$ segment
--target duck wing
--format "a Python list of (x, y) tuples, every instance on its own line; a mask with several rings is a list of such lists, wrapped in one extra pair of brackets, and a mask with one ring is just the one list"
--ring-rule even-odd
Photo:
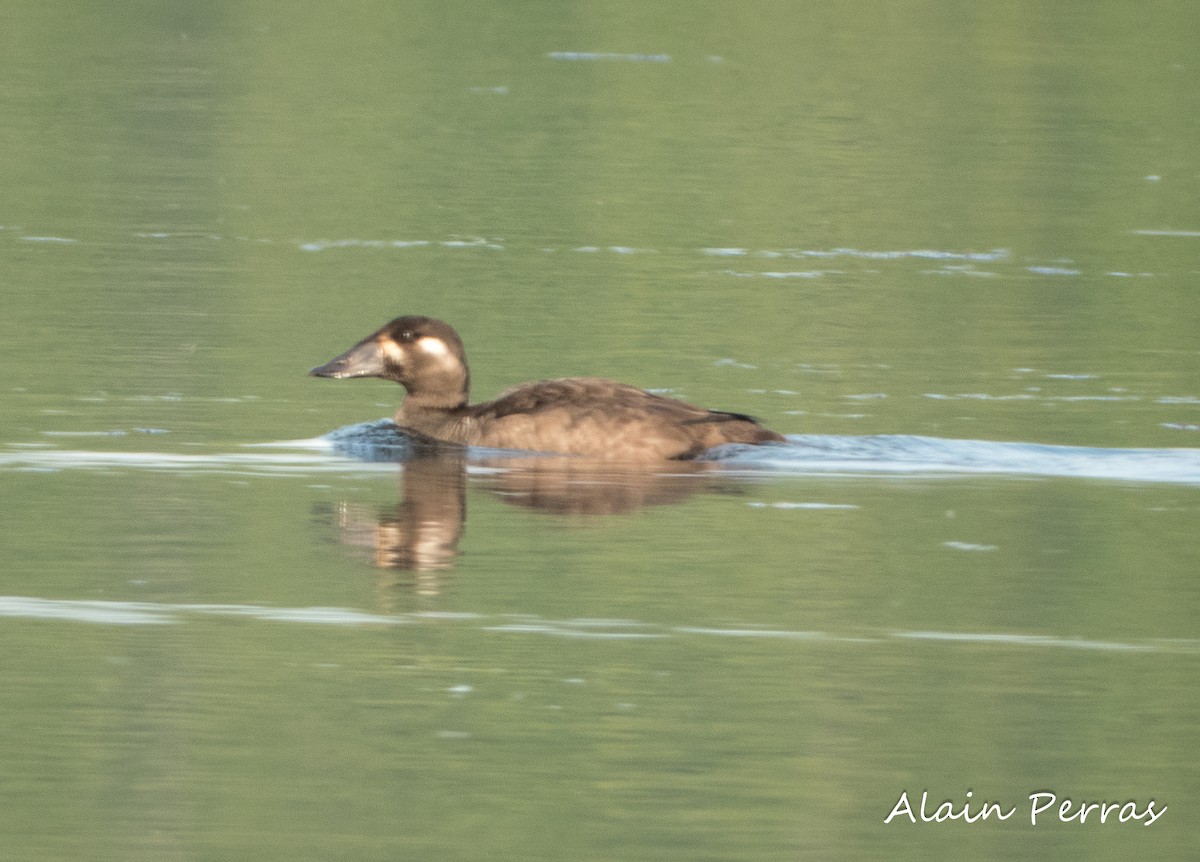
[(562, 378), (519, 385), (503, 392), (496, 400), (469, 407), (476, 431), (471, 443), (506, 448), (520, 448), (587, 454), (614, 460), (654, 460), (691, 458), (708, 448), (730, 442), (759, 443), (784, 439), (744, 414), (710, 410), (632, 386), (598, 378)]

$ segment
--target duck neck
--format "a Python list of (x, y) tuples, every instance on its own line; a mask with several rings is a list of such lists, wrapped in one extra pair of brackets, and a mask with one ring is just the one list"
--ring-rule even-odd
[(469, 372), (463, 365), (452, 371), (423, 377), (420, 385), (405, 384), (406, 395), (401, 404), (399, 415), (459, 411), (467, 406), (469, 397)]
[(465, 395), (457, 400), (416, 395), (408, 395), (403, 400), (394, 417), (396, 425), (439, 440), (462, 443), (466, 440), (460, 439), (467, 403)]
[(403, 400), (400, 406), (400, 414), (437, 413), (446, 413), (459, 411), (467, 406), (467, 398), (465, 393), (451, 396), (445, 393), (434, 394), (428, 393), (409, 393)]

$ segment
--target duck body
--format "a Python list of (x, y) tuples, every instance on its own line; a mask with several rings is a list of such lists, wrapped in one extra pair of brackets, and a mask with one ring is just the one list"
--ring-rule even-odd
[(691, 459), (715, 446), (730, 443), (757, 444), (784, 441), (783, 437), (744, 414), (710, 410), (603, 378), (580, 377), (535, 381), (510, 388), (492, 401), (469, 405), (469, 371), (461, 339), (449, 324), (428, 317), (408, 316), (396, 319), (323, 366), (312, 369), (310, 375), (333, 378), (378, 377), (401, 383), (407, 392), (394, 418), (399, 427), (441, 442), (471, 446), (580, 455), (607, 461), (644, 462)]
[(395, 417), (396, 424), (437, 439), (484, 447), (574, 454), (615, 461), (689, 459), (714, 446), (732, 442), (757, 443), (783, 439), (744, 415), (711, 411), (627, 385), (600, 378), (580, 377), (535, 381), (511, 388), (492, 401), (451, 410), (427, 409), (406, 398)]

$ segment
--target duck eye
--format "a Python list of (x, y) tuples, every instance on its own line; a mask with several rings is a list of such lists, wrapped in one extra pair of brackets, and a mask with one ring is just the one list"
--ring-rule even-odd
[(404, 330), (399, 335), (397, 340), (402, 343), (409, 343), (415, 340), (416, 336), (412, 330)]

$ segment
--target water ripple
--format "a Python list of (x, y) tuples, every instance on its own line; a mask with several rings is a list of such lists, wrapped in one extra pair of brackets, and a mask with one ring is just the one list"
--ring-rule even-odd
[(984, 252), (967, 252), (932, 249), (893, 249), (877, 250), (842, 247), (827, 249), (753, 249), (730, 247), (701, 248), (702, 254), (721, 257), (742, 256), (765, 258), (823, 259), (844, 258), (871, 260), (894, 260), (907, 259), (990, 262), (1008, 260), (1011, 252), (1003, 248)]
[(671, 56), (667, 54), (651, 54), (607, 52), (565, 51), (551, 51), (546, 55), (549, 59), (571, 61), (611, 61), (663, 63), (670, 62)]
[(915, 475), (959, 475), (984, 474), (1154, 482), (1200, 485), (1200, 449), (1132, 449), (1080, 447), (1030, 443), (948, 439), (906, 435), (789, 435), (787, 445), (719, 447), (711, 456), (731, 467), (749, 467), (789, 474), (821, 473)]
[(504, 246), (496, 241), (480, 237), (457, 238), (434, 241), (420, 239), (414, 240), (395, 239), (389, 240), (367, 239), (349, 239), (304, 241), (296, 244), (303, 251), (315, 252), (331, 249), (356, 248), (379, 249), (402, 249), (435, 247), (448, 248), (483, 248), (493, 250), (503, 250)]
[[(949, 439), (907, 435), (789, 435), (787, 443), (762, 446), (730, 445), (711, 450), (702, 460), (718, 462), (723, 469), (794, 475), (824, 474), (914, 476), (982, 474), (1094, 479), (1200, 485), (1200, 448), (1140, 449), (1098, 448), (1015, 442)], [(244, 452), (203, 454), (160, 452), (88, 451), (13, 446), (0, 453), (0, 471), (144, 470), (186, 474), (210, 473), (248, 476), (342, 474), (394, 476), (396, 465), (412, 453), (389, 420), (348, 427), (321, 438), (244, 445)], [(491, 469), (473, 464), (470, 470), (487, 472)], [(379, 429), (390, 432), (380, 439)], [(481, 457), (491, 450), (477, 450)]]
[(22, 596), (0, 596), (0, 617), (51, 620), (104, 625), (165, 625), (182, 623), (193, 617), (236, 617), (259, 622), (360, 627), (393, 626), (416, 624), (464, 625), (487, 633), (576, 638), (580, 639), (644, 641), (687, 637), (876, 645), (900, 640), (951, 644), (966, 643), (1002, 648), (1039, 648), (1164, 653), (1200, 654), (1200, 641), (1151, 639), (1119, 642), (1043, 634), (1036, 635), (1006, 632), (980, 632), (887, 630), (847, 635), (819, 631), (779, 629), (752, 625), (724, 626), (683, 625), (669, 626), (624, 619), (605, 620), (583, 619), (552, 620), (528, 615), (491, 617), (473, 613), (419, 613), (382, 614), (337, 607), (310, 607), (292, 608), (257, 605), (164, 603), (53, 599)]
[(244, 617), (265, 621), (334, 625), (351, 625), (374, 624), (396, 625), (410, 621), (402, 617), (372, 614), (339, 608), (279, 608), (266, 606), (158, 603), (87, 600), (61, 600), (15, 596), (0, 596), (0, 616), (64, 620), (68, 621), (115, 625), (148, 624), (171, 624), (181, 622), (186, 614)]

